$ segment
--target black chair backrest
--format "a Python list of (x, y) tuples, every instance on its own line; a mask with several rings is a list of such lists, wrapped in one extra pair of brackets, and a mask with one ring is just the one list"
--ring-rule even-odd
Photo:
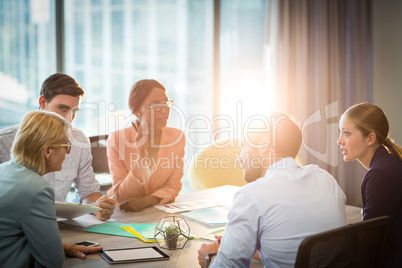
[(110, 173), (109, 166), (108, 167), (107, 150), (106, 143), (108, 136), (109, 135), (98, 135), (100, 136), (95, 136), (89, 137), (91, 146), (92, 158), (93, 156), (92, 162), (92, 166), (95, 173)]
[(384, 216), (360, 222), (313, 235), (304, 239), (300, 245), (296, 259), (295, 268), (299, 268), (314, 267), (314, 268), (325, 267), (379, 267), (382, 252), (387, 234), (390, 217)]

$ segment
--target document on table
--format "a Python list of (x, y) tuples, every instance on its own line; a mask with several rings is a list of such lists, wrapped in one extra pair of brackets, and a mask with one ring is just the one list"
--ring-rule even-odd
[(196, 201), (183, 202), (175, 203), (171, 203), (163, 205), (158, 205), (154, 207), (157, 208), (166, 212), (171, 213), (177, 213), (186, 211), (190, 211), (194, 210), (207, 208), (221, 205), (217, 202), (212, 200), (198, 200)]
[(83, 204), (71, 203), (55, 202), (56, 216), (58, 218), (71, 219), (100, 210), (101, 208), (93, 206)]
[(228, 210), (218, 207), (213, 207), (211, 208), (204, 209), (183, 213), (181, 214), (182, 216), (196, 220), (203, 223), (216, 226), (217, 225), (222, 225), (227, 224), (228, 220), (227, 221)]
[(106, 223), (92, 226), (84, 230), (86, 232), (99, 233), (103, 234), (120, 236), (131, 237), (137, 237), (130, 233), (121, 228), (123, 226), (130, 227), (130, 224), (121, 223), (115, 222), (108, 222)]
[(155, 229), (157, 225), (157, 223), (131, 223), (130, 226), (121, 226), (121, 228), (128, 232), (132, 234), (136, 237), (147, 243), (152, 242), (156, 242), (156, 240), (154, 237)]
[(72, 219), (65, 219), (61, 218), (57, 219), (58, 221), (63, 223), (77, 226), (88, 227), (95, 225), (103, 224), (106, 222), (110, 222), (117, 221), (114, 219), (110, 219), (106, 221), (103, 221), (99, 219), (94, 215), (90, 214), (88, 214)]
[(226, 230), (226, 226), (218, 229), (216, 229), (204, 235), (198, 237), (201, 239), (205, 239), (208, 240), (217, 241), (217, 238), (216, 240), (215, 235), (223, 235)]
[[(155, 229), (158, 223), (131, 223), (131, 224), (112, 222), (108, 222), (103, 224), (92, 226), (84, 230), (86, 232), (98, 233), (112, 235), (120, 236), (131, 237), (137, 238), (145, 242), (156, 242), (154, 235)], [(198, 237), (191, 234), (190, 235), (189, 239), (193, 239)]]

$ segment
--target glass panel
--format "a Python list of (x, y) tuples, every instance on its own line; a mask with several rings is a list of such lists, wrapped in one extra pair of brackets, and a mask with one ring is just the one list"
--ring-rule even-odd
[(38, 109), (38, 100), (41, 84), (45, 78), (56, 71), (55, 32), (54, 2), (47, 0), (2, 0), (0, 3), (0, 83), (1, 87), (0, 94), (0, 129), (12, 125), (17, 124), (23, 115), (28, 111)]
[[(128, 97), (131, 86), (140, 79), (153, 78), (158, 80), (167, 87), (169, 97), (176, 102), (168, 125), (186, 130), (185, 118), (201, 114), (212, 119), (212, 76), (211, 72), (212, 56), (212, 0), (182, 0), (168, 1), (162, 0), (138, 1), (105, 1), (79, 0), (80, 4), (78, 9), (74, 1), (65, 1), (65, 45), (66, 73), (74, 77), (84, 87), (86, 94), (74, 126), (83, 130), (89, 136), (107, 133), (127, 127), (133, 118), (128, 108)], [(195, 134), (192, 138), (197, 139), (199, 135)]]
[[(162, 82), (168, 89), (169, 98), (175, 101), (168, 125), (185, 130), (187, 143), (186, 158), (193, 157), (194, 152), (209, 145), (214, 137), (212, 128), (214, 119), (212, 112), (213, 97), (212, 90), (213, 0), (70, 0), (65, 2), (65, 72), (75, 78), (87, 91), (74, 126), (83, 130), (88, 136), (108, 133), (128, 126), (133, 118), (130, 114), (127, 103), (130, 88), (136, 81), (146, 78), (154, 78)], [(45, 78), (56, 71), (54, 0), (1, 0), (0, 5), (0, 92), (0, 128), (17, 123), (25, 112), (38, 108), (39, 87)], [(273, 97), (269, 87), (269, 48), (265, 41), (266, 37), (265, 19), (267, 0), (244, 1), (240, 0), (221, 0), (221, 45), (220, 50), (221, 62), (220, 115), (228, 116), (233, 122), (238, 122), (229, 136), (234, 134), (248, 116), (267, 109)], [(231, 127), (231, 123), (226, 120), (220, 120), (221, 129)], [(240, 113), (244, 118), (236, 121)]]
[(274, 92), (271, 86), (271, 76), (269, 60), (269, 47), (266, 41), (266, 26), (267, 0), (255, 0), (251, 1), (235, 0), (221, 0), (221, 23), (220, 62), (221, 66), (220, 113), (229, 117), (223, 118), (219, 121), (222, 129), (233, 129), (230, 133), (227, 131), (221, 133), (220, 137), (239, 137), (241, 134), (241, 130), (246, 121), (256, 114), (265, 112), (269, 109), (273, 109)]
[[(76, 6), (74, 1), (65, 1), (65, 45), (66, 73), (74, 77), (86, 91), (80, 111), (73, 125), (82, 130), (89, 136), (108, 133), (130, 126), (131, 122), (134, 118), (128, 108), (128, 96), (132, 85), (140, 79), (151, 78), (158, 80), (168, 88), (168, 97), (175, 101), (169, 121), (169, 126), (176, 127), (188, 132), (186, 122), (189, 118), (202, 116), (202, 120), (212, 121), (212, 53), (213, 39), (212, 0), (148, 0), (110, 1), (76, 0), (80, 2), (80, 7)], [(209, 143), (210, 135), (204, 135), (198, 131), (193, 131), (192, 135), (187, 135), (186, 158), (192, 158), (196, 148), (190, 144)]]

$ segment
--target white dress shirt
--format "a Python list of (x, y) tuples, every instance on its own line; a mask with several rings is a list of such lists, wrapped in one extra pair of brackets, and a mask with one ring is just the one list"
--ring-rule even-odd
[(293, 158), (285, 158), (273, 164), (266, 172), (265, 176), (242, 187), (235, 196), (234, 201), (229, 211), (227, 228), (222, 240), (219, 251), (211, 267), (249, 267), (252, 258), (256, 250), (259, 250), (264, 267), (293, 267), (299, 246), (303, 239), (310, 235), (346, 225), (345, 205), (346, 197), (334, 178), (328, 173), (315, 165), (300, 167)]

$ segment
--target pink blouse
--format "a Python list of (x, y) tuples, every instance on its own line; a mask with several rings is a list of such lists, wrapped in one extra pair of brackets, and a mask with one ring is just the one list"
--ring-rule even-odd
[(159, 149), (158, 156), (154, 163), (156, 164), (149, 178), (136, 178), (131, 170), (136, 164), (136, 160), (139, 155), (138, 149), (134, 145), (134, 140), (137, 133), (133, 127), (129, 127), (112, 133), (109, 135), (107, 151), (109, 166), (113, 181), (112, 188), (107, 192), (108, 196), (114, 195), (119, 203), (121, 203), (132, 197), (141, 197), (149, 195), (155, 196), (161, 199), (159, 204), (163, 204), (173, 202), (182, 188), (182, 184), (181, 180), (184, 172), (184, 160), (183, 162), (185, 143), (185, 139), (184, 132), (178, 129), (169, 127), (162, 128), (160, 143), (161, 147)]

